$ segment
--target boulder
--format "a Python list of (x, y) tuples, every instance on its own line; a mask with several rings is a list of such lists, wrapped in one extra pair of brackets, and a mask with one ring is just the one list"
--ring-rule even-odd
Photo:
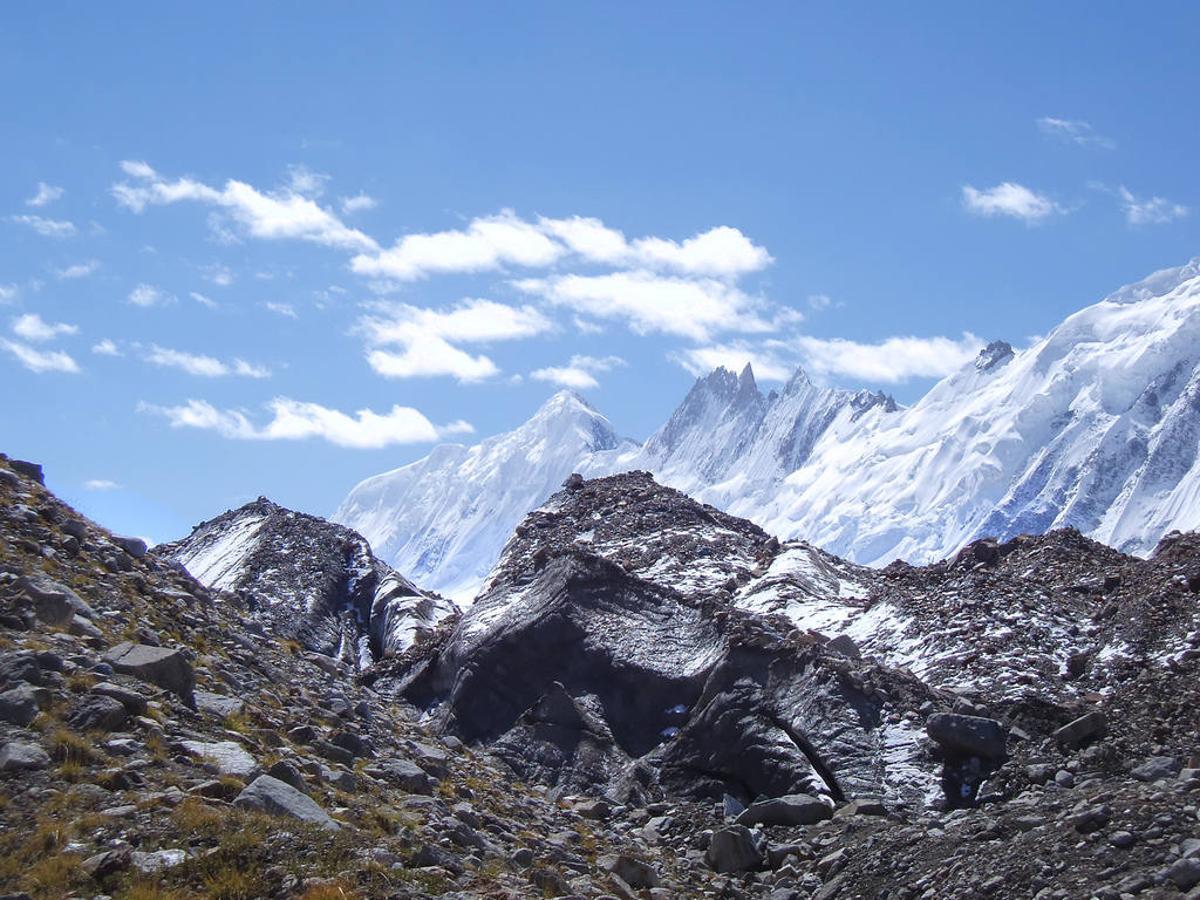
[(382, 778), (397, 785), (402, 789), (411, 793), (428, 795), (432, 795), (436, 782), (420, 767), (408, 760), (392, 758), (377, 762), (367, 768), (365, 772), (373, 777)]
[(285, 760), (279, 760), (268, 769), (267, 774), (301, 791), (306, 791), (306, 785), (303, 777), (297, 769)]
[(18, 583), (18, 587), (22, 594), (32, 602), (35, 614), (39, 620), (47, 625), (56, 626), (68, 625), (77, 613), (87, 619), (95, 618), (95, 611), (73, 591), (68, 587), (43, 576), (23, 576)]
[(737, 817), (735, 821), (740, 825), (794, 826), (814, 824), (832, 817), (832, 810), (826, 803), (812, 796), (801, 794), (793, 794), (754, 803)]
[(192, 666), (180, 651), (143, 644), (123, 642), (108, 652), (104, 658), (116, 671), (156, 685), (177, 695), (190, 706), (194, 706), (194, 676)]
[(1173, 778), (1181, 771), (1181, 765), (1179, 761), (1171, 757), (1160, 756), (1149, 758), (1131, 770), (1130, 775), (1139, 781), (1152, 782)]
[(597, 863), (599, 868), (617, 877), (634, 889), (651, 889), (659, 886), (659, 879), (656, 871), (651, 865), (641, 860), (626, 854), (611, 854), (598, 858)]
[(109, 697), (97, 695), (87, 695), (74, 702), (66, 718), (67, 724), (76, 731), (82, 732), (95, 730), (104, 731), (113, 731), (119, 729), (128, 718), (128, 713), (121, 703)]
[(1103, 736), (1107, 729), (1107, 719), (1103, 712), (1094, 711), (1081, 716), (1056, 730), (1053, 735), (1055, 741), (1062, 745), (1070, 747), (1078, 746), (1089, 740)]
[(119, 536), (113, 535), (113, 542), (130, 556), (136, 559), (140, 559), (144, 557), (148, 551), (147, 543), (140, 538), (132, 537)]
[(40, 484), (44, 484), (44, 476), (43, 467), (39, 464), (23, 460), (12, 459), (8, 461), (11, 469), (19, 474)]
[(50, 756), (38, 745), (33, 743), (20, 741), (14, 741), (4, 744), (0, 749), (0, 772), (11, 772), (35, 769), (42, 769), (50, 766)]
[(0, 655), (0, 687), (16, 686), (23, 683), (38, 685), (42, 684), (42, 667), (35, 655), (26, 651), (18, 651)]
[(14, 725), (25, 726), (30, 724), (38, 714), (39, 708), (35, 689), (27, 684), (22, 684), (16, 687), (0, 693), (0, 720)]
[(244, 779), (252, 778), (259, 770), (257, 762), (241, 745), (233, 741), (208, 742), (187, 740), (182, 742), (183, 748), (190, 754), (209, 761), (217, 770), (219, 774), (230, 775)]
[(705, 854), (705, 860), (709, 867), (720, 873), (738, 872), (757, 869), (762, 866), (765, 856), (763, 841), (757, 840), (748, 827), (736, 824), (714, 831)]
[(340, 830), (339, 824), (308, 796), (290, 785), (268, 775), (262, 775), (257, 778), (239, 794), (233, 803), (238, 807), (267, 813), (273, 815), (292, 818), (317, 825), (327, 830)]
[(146, 697), (131, 689), (115, 684), (107, 682), (102, 682), (93, 686), (90, 690), (91, 694), (107, 697), (119, 702), (130, 715), (140, 716), (145, 714), (148, 708), (148, 701)]
[(240, 699), (197, 689), (194, 694), (198, 711), (222, 719), (226, 718), (232, 715), (240, 715), (244, 710), (244, 702)]
[(993, 719), (983, 717), (953, 713), (939, 713), (929, 717), (926, 723), (926, 731), (930, 738), (944, 749), (972, 756), (977, 756), (989, 759), (1002, 759), (1006, 754), (1007, 731), (1001, 723)]

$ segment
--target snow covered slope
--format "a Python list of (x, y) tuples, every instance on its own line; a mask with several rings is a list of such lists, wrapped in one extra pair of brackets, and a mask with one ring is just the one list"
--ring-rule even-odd
[(338, 658), (355, 667), (368, 666), (373, 660), (403, 652), (444, 618), (458, 611), (451, 602), (421, 590), (375, 557), (362, 535), (319, 518), (292, 511), (262, 498), (198, 525), (186, 539), (156, 547), (157, 554), (175, 559), (205, 586), (240, 596), (249, 614), (265, 618), (275, 631), (298, 639), (308, 649)]
[(1004, 345), (991, 345), (976, 363), (938, 383), (921, 401), (849, 436), (830, 428), (818, 439), (808, 459), (769, 496), (757, 492), (727, 496), (724, 506), (783, 536), (800, 536), (832, 552), (862, 563), (881, 564), (898, 557), (921, 562), (945, 556), (979, 535), (1007, 536), (1068, 526), (1127, 552), (1148, 552), (1167, 530), (1200, 528), (1200, 259), (1160, 273), (1075, 314), (1027, 350), (1010, 354)]
[(665, 425), (642, 446), (619, 441), (606, 420), (572, 393), (559, 393), (525, 425), (473, 447), (440, 447), (422, 461), (361, 483), (335, 516), (368, 536), (381, 556), (434, 588), (469, 600), (523, 514), (544, 501), (570, 471), (592, 476), (636, 470), (651, 471), (659, 481), (758, 524), (782, 539), (801, 539), (856, 563), (878, 565), (899, 557), (920, 563), (948, 556), (978, 536), (998, 538), (1068, 526), (1128, 552), (1146, 553), (1168, 530), (1200, 528), (1200, 259), (1157, 273), (1070, 317), (1036, 344), (1020, 352), (999, 341), (987, 346), (976, 361), (942, 381), (914, 406), (900, 409), (886, 394), (820, 387), (799, 370), (780, 391), (762, 395), (748, 366), (739, 376), (722, 368), (698, 380)]
[(458, 599), (471, 600), (518, 523), (531, 510), (547, 499), (570, 473), (589, 467), (587, 460), (596, 451), (631, 452), (637, 445), (619, 438), (607, 420), (574, 392), (561, 391), (548, 400), (531, 419), (512, 432), (492, 437), (474, 446), (443, 445), (420, 461), (368, 479), (355, 486), (332, 518), (366, 536), (377, 554), (425, 586)]

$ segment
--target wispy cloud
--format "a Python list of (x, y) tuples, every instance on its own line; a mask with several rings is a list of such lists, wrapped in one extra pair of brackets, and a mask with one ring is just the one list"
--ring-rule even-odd
[(152, 285), (143, 283), (136, 286), (127, 296), (128, 303), (140, 307), (147, 308), (172, 302), (174, 298)]
[(1097, 133), (1091, 124), (1082, 120), (1074, 120), (1048, 116), (1037, 119), (1037, 124), (1042, 133), (1052, 138), (1080, 145), (1112, 150), (1116, 148), (1116, 141)]
[(628, 364), (623, 358), (613, 355), (600, 357), (581, 355), (574, 355), (566, 366), (541, 368), (531, 372), (530, 377), (536, 380), (547, 382), (574, 389), (584, 389), (597, 388), (599, 383), (594, 375)]
[(13, 333), (25, 340), (36, 342), (46, 342), (61, 336), (77, 334), (80, 329), (76, 325), (64, 323), (46, 323), (37, 313), (28, 313), (15, 319), (12, 326)]
[(365, 193), (360, 193), (353, 196), (340, 198), (340, 208), (343, 214), (350, 215), (375, 208), (378, 204), (376, 199)]
[(205, 401), (192, 399), (181, 405), (167, 407), (144, 403), (138, 405), (139, 411), (164, 417), (175, 428), (190, 428), (211, 431), (227, 439), (263, 441), (320, 439), (339, 446), (358, 449), (376, 449), (398, 444), (428, 443), (450, 435), (472, 433), (472, 427), (462, 420), (438, 427), (416, 409), (397, 405), (384, 414), (365, 409), (349, 414), (314, 403), (278, 397), (266, 405), (271, 418), (263, 424), (258, 424), (243, 410), (220, 409)]
[(18, 287), (14, 284), (0, 284), (0, 305), (11, 303), (18, 295)]
[(297, 239), (345, 249), (372, 252), (378, 250), (376, 242), (360, 231), (347, 226), (333, 213), (296, 188), (312, 186), (303, 179), (298, 183), (294, 172), (289, 185), (279, 191), (263, 192), (244, 182), (228, 179), (220, 189), (191, 178), (166, 179), (143, 161), (125, 161), (121, 168), (131, 180), (116, 183), (111, 191), (120, 205), (138, 213), (153, 205), (166, 205), (181, 202), (196, 202), (215, 208), (225, 214), (234, 226), (251, 236), (262, 239)]
[(84, 488), (89, 491), (96, 492), (106, 492), (120, 489), (124, 486), (115, 481), (107, 479), (91, 479), (84, 482)]
[(189, 297), (195, 302), (210, 309), (214, 309), (218, 308), (219, 304), (208, 296), (199, 292), (193, 291), (189, 293)]
[(825, 339), (801, 335), (790, 342), (799, 354), (806, 370), (814, 374), (844, 376), (870, 383), (899, 383), (914, 378), (943, 377), (956, 371), (975, 357), (985, 343), (974, 334), (964, 333), (961, 338), (896, 336), (877, 343), (862, 343), (841, 338)]
[(962, 188), (962, 197), (965, 208), (972, 213), (986, 217), (1005, 216), (1019, 219), (1029, 223), (1041, 221), (1054, 214), (1065, 213), (1065, 209), (1046, 196), (1014, 182), (1004, 182), (994, 187), (981, 190), (969, 185)]
[(299, 317), (295, 307), (290, 303), (274, 301), (268, 301), (263, 305), (267, 310), (279, 316), (294, 319), (298, 319)]
[(115, 357), (124, 355), (116, 343), (110, 339), (104, 338), (92, 346), (91, 351), (94, 354)]
[(226, 266), (219, 264), (213, 264), (203, 268), (203, 277), (211, 283), (220, 287), (227, 287), (233, 284), (235, 280), (234, 272)]
[(156, 345), (152, 345), (145, 357), (146, 361), (157, 366), (177, 369), (191, 375), (210, 378), (236, 376), (260, 379), (269, 377), (271, 373), (266, 367), (249, 363), (240, 359), (234, 359), (228, 362), (210, 356), (185, 352)]
[(1186, 217), (1189, 213), (1189, 208), (1159, 196), (1144, 198), (1137, 197), (1124, 186), (1119, 186), (1115, 191), (1127, 220), (1129, 224), (1137, 226), (1152, 224), (1165, 224)]
[[(450, 376), (462, 382), (480, 381), (493, 376), (501, 370), (486, 355), (473, 355), (454, 345), (516, 340), (548, 332), (554, 325), (533, 306), (511, 306), (486, 299), (467, 299), (446, 311), (400, 304), (378, 306), (378, 313), (361, 317), (354, 330), (366, 339), (368, 364), (379, 374), (394, 378)], [(398, 350), (382, 349), (395, 346)]]
[(74, 264), (58, 270), (57, 275), (60, 279), (67, 280), (79, 279), (88, 277), (93, 274), (99, 269), (100, 265), (99, 261), (95, 260), (90, 260), (86, 262)]
[(44, 351), (16, 341), (0, 338), (0, 347), (16, 358), (25, 368), (37, 373), (55, 372), (72, 374), (80, 372), (77, 362), (68, 354), (61, 351)]
[(595, 275), (568, 275), (542, 279), (525, 279), (515, 283), (520, 290), (543, 297), (552, 304), (569, 308), (577, 314), (591, 318), (623, 320), (638, 334), (663, 333), (703, 341), (720, 332), (767, 332), (773, 327), (760, 313), (764, 304), (732, 284), (720, 279), (665, 276), (645, 271), (632, 271)]
[(64, 220), (56, 220), (37, 215), (27, 214), (10, 216), (11, 221), (29, 227), (41, 236), (60, 239), (74, 236), (78, 231), (74, 223)]
[(65, 192), (62, 187), (52, 185), (39, 181), (34, 195), (25, 201), (27, 206), (39, 208), (43, 207), (61, 198)]

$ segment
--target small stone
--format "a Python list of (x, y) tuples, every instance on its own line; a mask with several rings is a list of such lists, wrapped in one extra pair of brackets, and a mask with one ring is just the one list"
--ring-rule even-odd
[(127, 848), (122, 848), (102, 852), (86, 859), (81, 863), (81, 867), (84, 872), (94, 879), (101, 880), (112, 874), (125, 870), (131, 865), (131, 851)]
[(626, 854), (612, 854), (598, 858), (597, 863), (599, 868), (618, 877), (631, 887), (635, 889), (646, 889), (658, 887), (659, 883), (658, 875), (652, 866), (641, 860)]
[(392, 758), (374, 763), (365, 770), (368, 775), (387, 780), (396, 784), (402, 789), (415, 794), (432, 795), (436, 782), (417, 765), (407, 760)]
[(1200, 884), (1200, 860), (1194, 859), (1182, 858), (1175, 861), (1166, 871), (1166, 876), (1181, 891), (1189, 891), (1198, 884)]
[(39, 711), (39, 707), (36, 690), (28, 684), (24, 684), (0, 693), (0, 720), (19, 726), (27, 726), (35, 719)]
[(1134, 844), (1136, 839), (1133, 834), (1128, 831), (1120, 830), (1112, 833), (1109, 837), (1109, 843), (1118, 848), (1122, 849), (1126, 849)]
[(1096, 831), (1107, 825), (1111, 819), (1111, 810), (1106, 804), (1097, 804), (1080, 809), (1070, 815), (1068, 820), (1076, 830), (1082, 833), (1088, 833)]
[(143, 715), (147, 712), (148, 704), (147, 698), (134, 690), (118, 685), (107, 682), (102, 682), (93, 686), (90, 690), (91, 694), (108, 697), (120, 703), (130, 715), (138, 716)]
[(268, 771), (267, 774), (301, 791), (306, 791), (307, 787), (303, 777), (298, 770), (286, 761), (280, 760), (273, 764)]
[(145, 874), (150, 874), (180, 865), (188, 859), (187, 851), (180, 849), (165, 849), (152, 852), (132, 852), (131, 859), (134, 868)]
[(1170, 757), (1161, 756), (1159, 757), (1151, 757), (1131, 770), (1132, 777), (1140, 781), (1153, 782), (1175, 777), (1181, 770), (1181, 766), (1178, 760)]
[(1060, 770), (1054, 775), (1054, 780), (1057, 785), (1062, 788), (1073, 788), (1075, 781), (1074, 776), (1070, 771), (1064, 770)]

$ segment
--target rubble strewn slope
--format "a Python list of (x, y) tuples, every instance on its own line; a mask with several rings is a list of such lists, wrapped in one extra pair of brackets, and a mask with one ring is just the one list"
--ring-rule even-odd
[(0, 457), (0, 892), (13, 896), (258, 897), (595, 896), (658, 884), (662, 896), (704, 895), (717, 877), (706, 868), (685, 866), (668, 851), (548, 796), (543, 787), (523, 783), (486, 752), (428, 734), (414, 709), (358, 683), (350, 666), (267, 631), (232, 595), (212, 591), (137, 540), (115, 536), (83, 518), (45, 489), (38, 467)]

